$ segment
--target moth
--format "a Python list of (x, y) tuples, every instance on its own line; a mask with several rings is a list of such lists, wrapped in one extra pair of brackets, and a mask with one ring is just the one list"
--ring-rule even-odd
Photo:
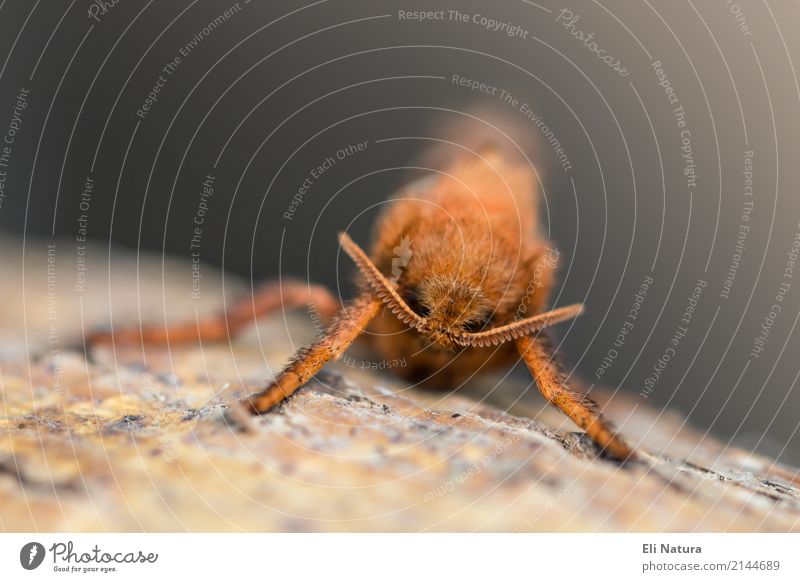
[(276, 310), (312, 303), (319, 312), (333, 317), (324, 334), (313, 344), (300, 350), (264, 389), (243, 402), (253, 414), (264, 414), (302, 388), (328, 361), (337, 360), (366, 329), (375, 351), (388, 360), (406, 359), (408, 365), (391, 369), (426, 386), (456, 387), (477, 374), (524, 360), (543, 396), (581, 427), (609, 456), (621, 460), (633, 459), (635, 452), (602, 416), (596, 404), (586, 396), (569, 388), (545, 328), (578, 316), (584, 308), (579, 304), (546, 310), (557, 267), (550, 242), (538, 229), (538, 177), (530, 165), (513, 161), (497, 149), (485, 149), (456, 159), (440, 172), (406, 186), (390, 201), (375, 225), (374, 241), (368, 254), (344, 232), (338, 237), (342, 249), (358, 267), (358, 294), (342, 306), (325, 288), (296, 281), (268, 285), (215, 318), (169, 328), (155, 326), (96, 335), (91, 342), (176, 342), (206, 340), (225, 341), (259, 317)]

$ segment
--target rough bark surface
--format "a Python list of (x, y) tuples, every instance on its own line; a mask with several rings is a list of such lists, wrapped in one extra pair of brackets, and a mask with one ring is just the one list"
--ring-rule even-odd
[(243, 287), (238, 281), (221, 282), (205, 271), (201, 299), (190, 299), (188, 268), (149, 260), (138, 265), (129, 257), (115, 255), (110, 273), (103, 271), (105, 249), (95, 249), (89, 286), (76, 293), (74, 247), (58, 248), (53, 292), (48, 294), (47, 261), (41, 244), (25, 255), (6, 243), (0, 334), (0, 529), (7, 531), (442, 531), (800, 531), (800, 478), (797, 471), (746, 451), (731, 448), (687, 426), (678, 414), (651, 409), (634, 398), (616, 394), (605, 410), (643, 454), (645, 463), (622, 466), (597, 456), (597, 450), (559, 412), (546, 406), (522, 373), (501, 382), (487, 378), (456, 394), (410, 388), (382, 370), (362, 370), (361, 353), (329, 367), (276, 412), (252, 420), (227, 405), (258, 388), (314, 330), (307, 315), (276, 315), (230, 344), (155, 348), (94, 348), (86, 359), (80, 348), (82, 331), (113, 318), (114, 324), (181, 319), (211, 312)]

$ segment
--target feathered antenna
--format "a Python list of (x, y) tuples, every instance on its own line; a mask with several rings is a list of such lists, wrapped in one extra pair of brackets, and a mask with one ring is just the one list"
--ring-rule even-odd
[(339, 236), (340, 243), (345, 251), (354, 261), (372, 289), (390, 310), (403, 322), (421, 331), (424, 329), (424, 320), (409, 307), (396, 291), (392, 283), (388, 281), (372, 262), (366, 254), (346, 233), (342, 232)]
[[(583, 310), (583, 304), (574, 304), (485, 331), (473, 333), (452, 330), (448, 335), (455, 344), (464, 347), (484, 347), (493, 346), (537, 332), (544, 328), (580, 315)], [(403, 322), (424, 333), (429, 330), (426, 324), (426, 320), (413, 311), (397, 292), (393, 284), (382, 274), (365, 253), (345, 232), (339, 234), (340, 243), (345, 251), (354, 261), (370, 286), (385, 305)]]
[(583, 304), (573, 304), (495, 328), (481, 332), (471, 333), (464, 332), (453, 337), (455, 343), (462, 346), (482, 347), (495, 346), (505, 342), (538, 332), (542, 329), (560, 322), (574, 318), (581, 314), (583, 310)]

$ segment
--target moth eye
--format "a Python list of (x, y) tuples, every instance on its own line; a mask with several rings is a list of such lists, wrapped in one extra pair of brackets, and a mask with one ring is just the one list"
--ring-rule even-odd
[(408, 306), (416, 313), (422, 317), (427, 317), (430, 313), (430, 309), (426, 306), (420, 302), (416, 294), (410, 293), (405, 299)]

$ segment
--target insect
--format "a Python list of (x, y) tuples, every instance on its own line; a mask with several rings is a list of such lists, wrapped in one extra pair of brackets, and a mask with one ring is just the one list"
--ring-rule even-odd
[(340, 234), (341, 247), (359, 268), (358, 295), (341, 306), (324, 288), (295, 281), (270, 285), (218, 317), (174, 328), (150, 327), (93, 336), (92, 341), (166, 342), (227, 339), (258, 317), (274, 310), (312, 302), (321, 314), (334, 315), (322, 338), (299, 351), (266, 388), (243, 403), (253, 414), (265, 413), (303, 387), (328, 361), (339, 359), (348, 347), (368, 328), (374, 349), (387, 359), (406, 358), (409, 365), (392, 369), (427, 386), (456, 386), (479, 372), (513, 364), (522, 357), (542, 394), (587, 433), (610, 456), (620, 460), (632, 459), (636, 453), (612, 428), (589, 397), (569, 389), (544, 328), (578, 316), (584, 307), (577, 304), (546, 311), (557, 268), (549, 241), (540, 234), (537, 224), (538, 181), (531, 166), (513, 162), (497, 150), (483, 149), (471, 158), (458, 158), (441, 173), (410, 184), (391, 200), (377, 222), (369, 255), (345, 233)]

